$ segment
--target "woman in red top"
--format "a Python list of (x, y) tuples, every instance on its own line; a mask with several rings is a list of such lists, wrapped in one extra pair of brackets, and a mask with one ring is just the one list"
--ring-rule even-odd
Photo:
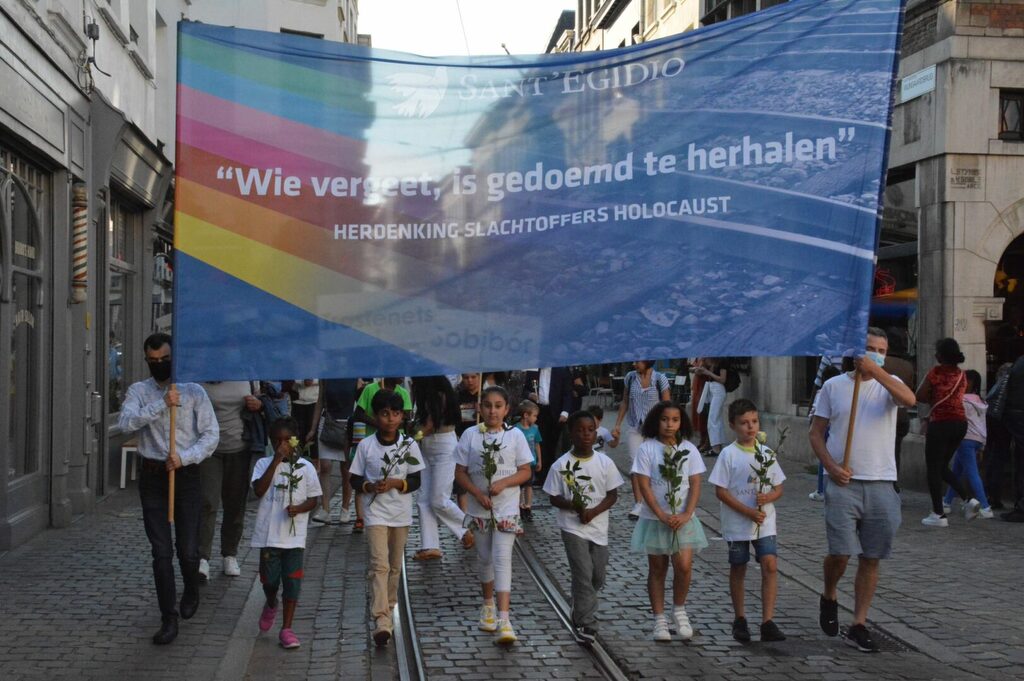
[[(925, 450), (928, 486), (932, 501), (932, 513), (921, 521), (925, 526), (948, 527), (948, 521), (942, 509), (943, 480), (963, 499), (972, 499), (949, 469), (950, 460), (966, 434), (967, 424), (963, 401), (966, 388), (966, 376), (958, 367), (965, 359), (956, 340), (952, 338), (943, 338), (936, 343), (936, 360), (938, 364), (931, 369), (917, 391), (917, 401), (927, 403), (931, 406), (926, 435)], [(964, 506), (965, 517), (970, 520), (978, 515), (978, 502), (973, 500)]]

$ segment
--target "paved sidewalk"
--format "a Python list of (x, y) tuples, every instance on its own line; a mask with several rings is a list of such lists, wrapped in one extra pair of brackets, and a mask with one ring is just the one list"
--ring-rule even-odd
[[(180, 636), (169, 646), (154, 646), (150, 640), (160, 621), (152, 579), (150, 552), (136, 490), (130, 489), (113, 495), (67, 529), (49, 530), (0, 558), (0, 678), (9, 681), (142, 679), (153, 681), (262, 679), (394, 679), (394, 653), (371, 654), (366, 624), (366, 573), (365, 542), (351, 534), (351, 525), (311, 526), (308, 537), (303, 588), (294, 625), (303, 647), (296, 651), (283, 651), (277, 644), (280, 616), (273, 631), (260, 635), (256, 622), (264, 600), (258, 577), (258, 553), (249, 548), (249, 533), (255, 518), (256, 500), (250, 499), (239, 559), (243, 574), (236, 578), (223, 577), (219, 558), (212, 560), (210, 581), (202, 587), (200, 607), (194, 619), (180, 622)], [(336, 512), (341, 497), (333, 499)]]

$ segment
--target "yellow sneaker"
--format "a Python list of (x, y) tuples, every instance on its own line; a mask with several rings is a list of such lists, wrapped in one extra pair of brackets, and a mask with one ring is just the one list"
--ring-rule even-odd
[(494, 632), (497, 630), (496, 611), (496, 607), (493, 605), (486, 605), (486, 604), (481, 607), (479, 619), (479, 629), (486, 632)]
[(497, 642), (501, 644), (511, 644), (517, 642), (517, 636), (509, 620), (503, 619), (498, 622), (497, 627), (498, 633)]

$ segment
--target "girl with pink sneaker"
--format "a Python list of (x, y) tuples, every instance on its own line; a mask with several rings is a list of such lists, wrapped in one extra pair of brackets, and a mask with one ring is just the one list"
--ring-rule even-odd
[(303, 558), (309, 513), (317, 507), (322, 492), (316, 468), (298, 452), (297, 423), (290, 417), (276, 420), (271, 426), (269, 435), (275, 454), (258, 460), (253, 470), (252, 487), (260, 502), (250, 545), (260, 551), (259, 574), (267, 600), (258, 623), (261, 632), (270, 631), (275, 621), (279, 605), (278, 590), (282, 587), (283, 625), (279, 635), (280, 645), (286, 649), (300, 648), (300, 641), (291, 629), (303, 574)]

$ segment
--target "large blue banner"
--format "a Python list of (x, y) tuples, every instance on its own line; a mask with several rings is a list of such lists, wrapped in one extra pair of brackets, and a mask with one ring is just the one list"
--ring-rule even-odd
[(176, 236), (176, 371), (178, 380), (403, 375), (694, 356), (837, 354), (864, 344), (902, 11), (900, 0), (798, 0), (733, 21), (620, 50), (521, 57), (429, 58), (298, 37), (187, 23), (180, 24)]

